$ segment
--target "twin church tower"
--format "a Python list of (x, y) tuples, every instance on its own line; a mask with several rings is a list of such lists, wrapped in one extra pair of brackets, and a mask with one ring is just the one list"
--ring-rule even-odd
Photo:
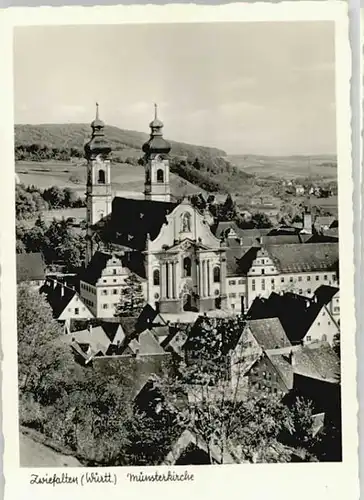
[[(112, 212), (111, 165), (111, 148), (104, 134), (105, 123), (99, 118), (99, 105), (96, 103), (96, 116), (91, 124), (92, 134), (90, 141), (85, 146), (85, 156), (87, 160), (87, 182), (86, 186), (87, 222), (89, 227), (93, 226), (103, 218)], [(149, 140), (143, 145), (145, 173), (144, 192), (146, 200), (165, 202), (170, 202), (170, 188), (169, 153), (172, 147), (163, 137), (163, 123), (158, 119), (157, 106), (155, 103), (155, 111), (154, 118), (150, 125), (151, 132)]]

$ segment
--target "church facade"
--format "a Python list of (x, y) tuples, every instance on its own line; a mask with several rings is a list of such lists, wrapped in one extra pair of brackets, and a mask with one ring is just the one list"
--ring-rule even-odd
[(111, 182), (111, 150), (104, 133), (104, 123), (100, 120), (97, 106), (96, 119), (91, 123), (92, 137), (85, 147), (85, 156), (87, 160), (87, 244), (86, 269), (81, 279), (80, 290), (89, 307), (100, 317), (110, 317), (114, 315), (121, 289), (125, 284), (128, 273), (135, 273), (142, 283), (146, 302), (156, 308), (162, 313), (180, 313), (184, 311), (194, 311), (199, 312), (226, 307), (226, 275), (227, 271), (226, 250), (221, 241), (211, 231), (209, 217), (197, 209), (187, 200), (178, 203), (172, 200), (170, 185), (169, 154), (172, 146), (163, 138), (163, 123), (158, 119), (156, 106), (154, 119), (150, 124), (150, 138), (143, 146), (145, 175), (144, 190), (144, 199), (135, 199), (112, 197)]
[(320, 286), (338, 288), (338, 243), (330, 242), (319, 243), (293, 240), (276, 243), (276, 236), (266, 235), (257, 242), (248, 234), (250, 230), (230, 231), (226, 236), (213, 228), (210, 212), (199, 210), (187, 199), (177, 202), (172, 196), (170, 186), (170, 156), (171, 146), (163, 137), (163, 123), (159, 120), (156, 108), (154, 118), (150, 125), (150, 139), (143, 145), (144, 191), (141, 200), (111, 195), (111, 150), (104, 133), (104, 123), (100, 120), (97, 108), (95, 120), (91, 123), (92, 137), (85, 147), (85, 156), (87, 160), (87, 250), (85, 270), (80, 280), (80, 296), (95, 316), (103, 318), (113, 317), (120, 300), (120, 294), (131, 273), (139, 278), (146, 303), (165, 314), (180, 314), (186, 311), (204, 312), (221, 308), (231, 313), (239, 313), (248, 310), (255, 298), (288, 291), (311, 298)]

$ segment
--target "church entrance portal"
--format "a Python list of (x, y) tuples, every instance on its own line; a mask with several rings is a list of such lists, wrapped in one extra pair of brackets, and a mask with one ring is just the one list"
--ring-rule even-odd
[(193, 310), (192, 305), (192, 298), (191, 294), (185, 294), (183, 297), (183, 310), (186, 311), (191, 311)]

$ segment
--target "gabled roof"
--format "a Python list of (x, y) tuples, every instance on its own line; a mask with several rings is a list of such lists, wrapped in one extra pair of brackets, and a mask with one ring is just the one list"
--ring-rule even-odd
[(133, 353), (141, 355), (147, 355), (164, 354), (165, 352), (153, 335), (149, 330), (145, 330), (136, 338), (135, 338), (129, 342), (128, 347), (131, 349)]
[(46, 282), (39, 291), (45, 294), (48, 302), (52, 308), (55, 318), (59, 318), (62, 313), (74, 297), (79, 295), (75, 290), (64, 285), (59, 283), (53, 284), (55, 283)]
[(247, 314), (249, 319), (278, 318), (290, 342), (294, 345), (300, 344), (323, 307), (327, 305), (332, 299), (333, 294), (337, 293), (334, 287), (329, 287), (332, 291), (329, 293), (324, 290), (316, 296), (311, 299), (292, 293), (287, 293), (280, 295), (273, 292), (267, 299), (263, 298), (256, 298), (253, 302)]
[(313, 243), (309, 244), (293, 244), (275, 245), (267, 246), (267, 251), (273, 260), (278, 270), (282, 273), (292, 273), (336, 270), (338, 266), (338, 262), (339, 256), (337, 243)]
[(16, 255), (17, 273), (17, 281), (18, 283), (26, 281), (40, 280), (44, 280), (46, 276), (46, 266), (42, 254), (38, 252), (39, 253), (24, 253)]
[(283, 328), (281, 323), (277, 317), (274, 318), (270, 318), (253, 320), (248, 321), (247, 325), (256, 340), (263, 350), (277, 349), (292, 346)]
[(75, 332), (68, 334), (62, 336), (62, 340), (67, 344), (71, 345), (75, 343), (81, 346), (84, 345), (90, 347), (91, 351), (96, 352), (100, 351), (105, 354), (110, 344), (110, 340), (101, 326), (97, 326), (88, 331), (88, 329)]

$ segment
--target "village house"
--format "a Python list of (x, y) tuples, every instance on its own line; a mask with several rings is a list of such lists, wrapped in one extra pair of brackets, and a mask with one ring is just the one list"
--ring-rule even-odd
[(279, 294), (272, 292), (268, 298), (256, 298), (248, 312), (248, 318), (252, 319), (273, 318), (279, 318), (285, 332), (292, 345), (306, 344), (323, 341), (333, 346), (336, 338), (340, 332), (339, 326), (329, 309), (333, 309), (332, 302), (338, 292), (337, 288), (331, 287), (327, 290), (322, 290), (320, 286), (311, 299), (290, 292)]
[(41, 293), (45, 294), (46, 298), (52, 309), (54, 317), (56, 320), (63, 322), (73, 319), (89, 319), (94, 317), (93, 313), (82, 299), (74, 287), (67, 286), (63, 282), (59, 282), (55, 279), (47, 278), (46, 282), (40, 290)]

